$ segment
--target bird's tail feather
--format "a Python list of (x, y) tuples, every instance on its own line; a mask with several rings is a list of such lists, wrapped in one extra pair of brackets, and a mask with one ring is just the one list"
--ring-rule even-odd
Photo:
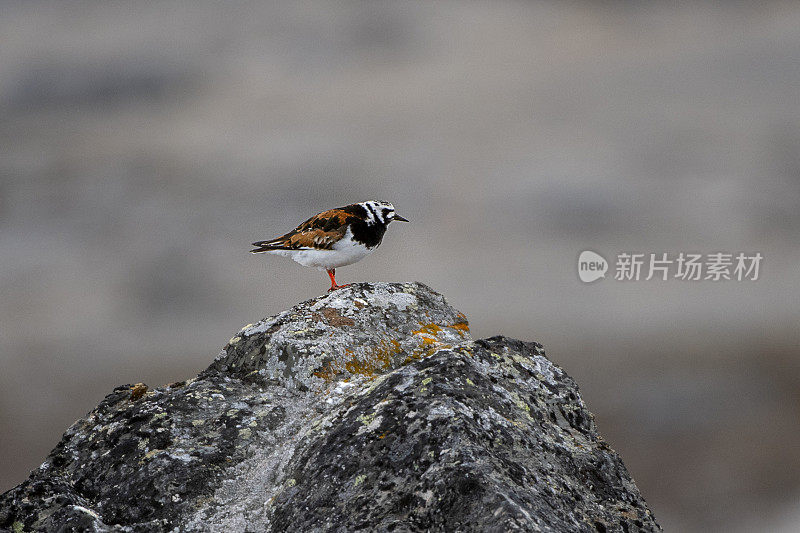
[(249, 251), (252, 253), (265, 253), (270, 251), (279, 250), (289, 250), (293, 249), (288, 247), (280, 245), (280, 241), (276, 241), (259, 241), (252, 243), (252, 246), (257, 247)]

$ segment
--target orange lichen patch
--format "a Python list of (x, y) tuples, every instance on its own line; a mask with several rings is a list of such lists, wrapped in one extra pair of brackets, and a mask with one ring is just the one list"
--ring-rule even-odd
[(430, 356), (437, 351), (441, 349), (452, 348), (449, 344), (442, 343), (438, 338), (438, 334), (445, 328), (453, 328), (463, 335), (468, 329), (466, 322), (460, 322), (453, 325), (442, 326), (434, 323), (425, 324), (418, 330), (412, 331), (412, 334), (419, 336), (422, 344), (421, 348), (413, 351), (403, 362), (404, 365)]
[[(437, 342), (435, 346), (430, 347), (426, 349), (418, 349), (413, 352), (404, 360), (403, 365), (406, 365), (414, 361), (417, 361), (431, 356), (438, 351), (442, 349), (448, 349), (453, 347), (451, 345)], [(423, 342), (423, 346), (427, 345)]]
[(362, 360), (354, 358), (344, 363), (344, 366), (346, 370), (353, 374), (363, 375), (370, 378), (375, 377), (376, 370), (380, 368), (372, 361)]
[(378, 438), (379, 439), (384, 439), (387, 435), (387, 433), (385, 433), (381, 434)]
[(322, 313), (325, 317), (329, 325), (336, 327), (349, 326), (355, 325), (354, 320), (348, 317), (342, 316), (337, 309), (328, 307), (322, 308)]
[(441, 343), (436, 346), (428, 349), (423, 356), (423, 358), (426, 358), (431, 356), (439, 350), (452, 348), (452, 346), (448, 344), (445, 344)]
[(395, 339), (391, 339), (390, 338), (389, 343), (391, 346), (391, 348), (387, 348), (393, 353), (390, 355), (395, 355), (401, 351), (401, 346), (400, 342)]
[[(435, 338), (442, 330), (442, 328), (449, 328), (454, 329), (462, 335), (469, 333), (469, 326), (463, 314), (459, 314), (459, 319), (464, 319), (450, 325), (441, 325), (432, 323), (423, 325), (419, 330), (412, 331), (412, 334), (417, 335), (421, 335)], [(429, 344), (433, 341), (423, 341), (423, 343)]]
[(463, 334), (469, 333), (470, 329), (468, 323), (466, 322), (459, 322), (457, 323), (447, 327), (449, 327), (457, 330)]
[(441, 326), (433, 323), (423, 325), (419, 330), (412, 331), (412, 334), (415, 335), (421, 336), (423, 345), (429, 345), (433, 344), (437, 342), (436, 338), (439, 332), (441, 332)]
[(442, 328), (438, 324), (430, 323), (422, 326), (419, 330), (412, 331), (412, 334), (417, 335), (431, 335), (436, 336), (440, 332)]
[(406, 365), (414, 361), (419, 360), (422, 358), (418, 350), (417, 350), (413, 352), (408, 356), (406, 358), (403, 362), (403, 365)]
[(345, 371), (354, 374), (373, 379), (383, 372), (391, 367), (394, 356), (401, 351), (401, 344), (396, 339), (389, 339), (383, 341), (370, 352), (363, 355), (357, 355), (352, 349), (345, 349), (345, 361), (337, 361), (329, 362), (320, 369), (314, 372), (313, 375), (329, 382)]
[(131, 387), (131, 391), (130, 398), (131, 401), (136, 401), (140, 399), (148, 390), (148, 386), (143, 383), (137, 383)]
[(330, 362), (328, 362), (319, 370), (313, 372), (312, 374), (316, 377), (323, 379), (326, 382), (332, 382), (335, 376), (335, 372), (333, 371), (332, 366)]
[(352, 373), (364, 375), (371, 378), (375, 378), (377, 374), (390, 368), (392, 363), (393, 356), (397, 354), (401, 349), (400, 343), (394, 339), (382, 341), (371, 353), (359, 359), (347, 349), (351, 359), (345, 363), (345, 369)]

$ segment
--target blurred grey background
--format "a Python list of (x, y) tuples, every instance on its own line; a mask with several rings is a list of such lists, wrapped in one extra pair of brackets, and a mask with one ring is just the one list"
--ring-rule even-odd
[[(279, 234), (320, 210), (370, 198), (390, 200), (412, 224), (392, 227), (378, 253), (338, 272), (340, 282), (423, 280), (469, 316), (474, 337), (503, 334), (544, 343), (549, 356), (576, 378), (606, 440), (618, 451), (667, 531), (796, 531), (800, 526), (800, 249), (800, 3), (731, 3), (579, 2), (224, 2), (5, 2), (0, 5), (0, 365), (0, 491), (16, 485), (43, 460), (65, 429), (119, 384), (141, 382), (156, 386), (192, 376), (205, 367), (239, 327), (326, 291), (327, 276), (282, 258), (247, 255), (249, 242)], [(578, 281), (576, 260), (588, 248), (613, 261), (617, 252), (760, 251), (765, 257), (757, 282)]]

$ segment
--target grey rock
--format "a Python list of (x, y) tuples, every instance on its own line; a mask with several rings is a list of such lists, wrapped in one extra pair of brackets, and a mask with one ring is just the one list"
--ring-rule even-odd
[(117, 387), (96, 409), (71, 426), (43, 464), (23, 483), (0, 496), (0, 527), (15, 531), (512, 531), (661, 531), (618, 455), (602, 440), (573, 380), (546, 358), (541, 345), (497, 336), (472, 342), (466, 318), (424, 284), (356, 284), (243, 328), (199, 377), (150, 391), (143, 385)]

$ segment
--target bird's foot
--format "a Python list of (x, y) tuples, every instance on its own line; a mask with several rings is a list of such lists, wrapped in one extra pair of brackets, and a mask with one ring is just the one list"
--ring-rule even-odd
[(342, 285), (338, 285), (336, 282), (335, 277), (335, 269), (328, 269), (327, 272), (330, 278), (331, 282), (331, 286), (327, 292), (331, 292), (340, 288), (343, 288), (349, 286), (349, 284)]

